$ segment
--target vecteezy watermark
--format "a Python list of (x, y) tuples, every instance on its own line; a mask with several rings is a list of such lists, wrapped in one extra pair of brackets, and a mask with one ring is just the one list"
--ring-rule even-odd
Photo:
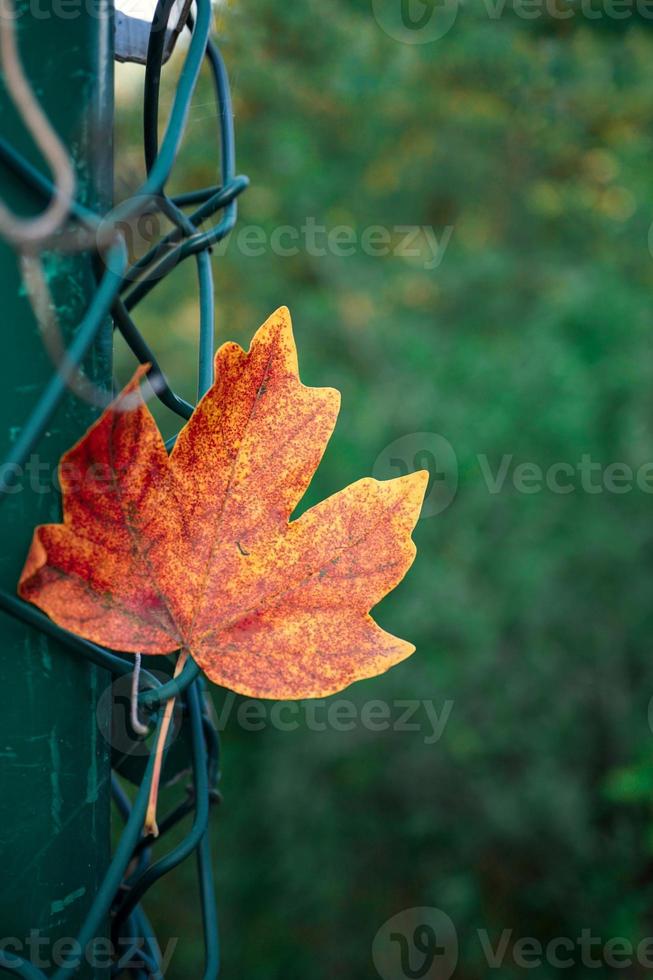
[[(545, 465), (533, 460), (520, 460), (510, 453), (495, 457), (480, 452), (474, 458), (477, 469), (467, 469), (469, 483), (479, 479), (489, 494), (495, 496), (509, 490), (521, 495), (548, 493), (563, 495), (578, 493), (593, 495), (605, 494), (622, 495), (634, 492), (653, 494), (653, 459), (634, 466), (622, 461), (603, 462), (594, 459), (590, 453), (582, 453), (577, 461), (555, 461)], [(442, 435), (432, 432), (416, 432), (401, 436), (384, 448), (375, 461), (372, 472), (375, 478), (383, 480), (405, 475), (420, 469), (428, 469), (430, 477), (421, 514), (422, 519), (441, 513), (453, 502), (458, 490), (458, 459), (452, 444)]]
[[(36, 929), (32, 929), (27, 937), (0, 937), (0, 967), (3, 963), (10, 965), (14, 957), (19, 957), (37, 969), (63, 968), (73, 971), (85, 966), (95, 970), (107, 970), (112, 967), (119, 972), (124, 969), (149, 970), (148, 960), (139, 953), (145, 950), (145, 939), (141, 937), (120, 937), (115, 943), (106, 937), (96, 937), (83, 946), (74, 937), (63, 937), (53, 940)], [(156, 938), (152, 937), (154, 950), (161, 967), (161, 976), (165, 976), (178, 943), (178, 937), (170, 938), (163, 949), (159, 947)]]
[[(268, 227), (258, 224), (241, 225), (238, 229), (212, 246), (218, 256), (234, 251), (246, 258), (258, 258), (268, 254), (291, 258), (303, 254), (316, 258), (332, 257), (345, 258), (360, 254), (375, 258), (392, 257), (408, 260), (428, 271), (436, 270), (442, 262), (454, 232), (454, 226), (448, 225), (439, 230), (427, 225), (372, 225), (360, 227), (349, 224), (327, 225), (308, 215), (300, 225), (285, 224)], [(124, 217), (124, 208), (120, 205), (104, 217), (97, 231), (98, 242), (109, 240), (114, 233), (120, 233), (126, 245), (129, 261), (128, 279), (136, 280), (141, 276), (146, 261), (149, 278), (165, 274), (178, 255), (179, 238), (163, 215), (164, 209), (156, 198), (143, 198), (141, 209), (133, 216)], [(219, 219), (215, 216), (197, 224), (197, 232), (208, 232)], [(113, 270), (122, 274), (122, 270), (117, 267)]]
[[(468, 480), (479, 480), (491, 496), (510, 490), (522, 495), (532, 495), (546, 492), (559, 495), (578, 493), (593, 495), (607, 494), (624, 495), (633, 492), (653, 494), (653, 459), (635, 466), (622, 461), (605, 462), (594, 459), (590, 453), (583, 453), (577, 461), (559, 460), (544, 465), (532, 459), (517, 459), (511, 452), (496, 456), (480, 453), (473, 457), (476, 464), (467, 469)], [(385, 480), (403, 476), (420, 469), (427, 469), (430, 475), (421, 516), (427, 518), (442, 512), (453, 502), (458, 490), (458, 459), (451, 442), (442, 435), (427, 431), (404, 434), (387, 445), (377, 457), (372, 467), (372, 474), (376, 479)], [(94, 463), (82, 468), (76, 460), (69, 459), (58, 465), (33, 453), (24, 465), (6, 464), (0, 466), (0, 477), (7, 485), (7, 494), (12, 495), (27, 491), (40, 496), (60, 491), (63, 482), (68, 492), (99, 496), (113, 493), (116, 479), (124, 477), (123, 470), (115, 471), (106, 463)], [(132, 403), (128, 401), (125, 410), (129, 410)]]
[(610, 462), (605, 464), (593, 459), (590, 453), (584, 453), (577, 462), (557, 461), (545, 467), (534, 461), (515, 462), (513, 454), (503, 454), (498, 461), (492, 462), (486, 454), (480, 454), (476, 457), (483, 480), (490, 494), (495, 495), (501, 493), (507, 483), (519, 494), (530, 495), (547, 491), (554, 494), (563, 495), (579, 492), (594, 495), (605, 493), (620, 495), (629, 493), (636, 489), (644, 493), (653, 494), (653, 461), (647, 461), (635, 468), (624, 462)]
[[(630, 970), (635, 966), (648, 970), (653, 969), (653, 937), (645, 937), (636, 942), (624, 937), (603, 938), (594, 934), (592, 928), (582, 928), (576, 936), (555, 936), (546, 940), (516, 934), (512, 928), (504, 928), (500, 932), (479, 928), (464, 936), (464, 947), (484, 962), (486, 970), (508, 971), (512, 974), (515, 969), (530, 971), (547, 966), (555, 970), (578, 968), (597, 969), (604, 968)], [(386, 921), (377, 932), (372, 945), (372, 961), (382, 980), (449, 980), (456, 968), (458, 955), (458, 935), (452, 919), (437, 907), (418, 907), (404, 910)]]
[(384, 980), (448, 980), (453, 975), (458, 959), (458, 942), (456, 929), (450, 917), (440, 909), (432, 907), (417, 907), (401, 911), (385, 922), (378, 931), (372, 944), (372, 960), (379, 976)]
[(7, 18), (18, 20), (28, 14), (30, 20), (43, 21), (58, 19), (66, 21), (77, 19), (83, 15), (98, 19), (102, 16), (106, 17), (106, 10), (101, 0), (28, 0), (24, 2), (8, 5), (0, 0), (0, 20)]
[(10, 463), (0, 466), (0, 478), (7, 482), (6, 494), (13, 495), (27, 490), (40, 496), (61, 491), (63, 481), (68, 492), (81, 493), (91, 492), (96, 495), (103, 492), (112, 493), (116, 478), (123, 476), (123, 471), (113, 470), (108, 464), (97, 462), (85, 467), (79, 466), (75, 460), (57, 464), (48, 459), (44, 460), (37, 454), (31, 454), (24, 465)]
[(602, 20), (622, 21), (635, 17), (647, 20), (653, 20), (653, 0), (483, 0), (483, 8), (491, 20), (499, 20), (507, 11), (520, 19), (533, 21), (544, 17), (558, 21), (568, 21), (572, 19), (584, 19), (595, 22)]
[[(653, 21), (653, 0), (484, 0), (474, 6), (474, 12), (481, 11), (490, 21), (496, 21), (509, 14), (525, 21), (536, 21), (543, 18), (556, 21), (583, 20), (594, 22), (605, 20), (619, 22), (633, 18)], [(459, 0), (371, 0), (373, 14), (381, 29), (394, 40), (407, 44), (423, 44), (439, 40), (449, 32), (456, 21), (459, 11), (465, 11), (466, 4)]]
[[(92, 18), (106, 22), (106, 6), (104, 0), (27, 0), (14, 4), (9, 8), (0, 0), (0, 20), (7, 17), (18, 20), (26, 15), (32, 20), (43, 21), (56, 20), (71, 21), (83, 16)], [(149, 20), (155, 33), (165, 27), (162, 15), (157, 15), (156, 3), (144, 3), (140, 0), (126, 0), (120, 5), (122, 13), (138, 20)]]
[(456, 454), (451, 444), (444, 436), (431, 432), (417, 432), (402, 436), (390, 443), (378, 456), (373, 466), (372, 474), (376, 479), (385, 480), (404, 475), (417, 470), (427, 469), (430, 477), (421, 513), (421, 518), (427, 518), (443, 512), (454, 499), (458, 488), (458, 464)]
[(360, 253), (370, 257), (393, 257), (413, 260), (426, 270), (431, 271), (440, 266), (453, 235), (454, 226), (446, 225), (439, 233), (433, 227), (424, 225), (371, 225), (360, 229), (351, 225), (342, 224), (328, 227), (309, 215), (300, 226), (280, 225), (269, 231), (259, 225), (244, 225), (233, 235), (216, 246), (215, 251), (220, 254), (233, 247), (245, 257), (260, 257), (269, 252), (280, 257), (293, 257), (302, 253), (318, 258), (329, 256), (344, 258)]
[(599, 936), (595, 936), (590, 928), (582, 928), (577, 936), (559, 936), (543, 941), (536, 937), (515, 935), (514, 930), (506, 928), (497, 936), (491, 937), (488, 930), (478, 928), (476, 935), (481, 952), (488, 968), (495, 969), (517, 968), (527, 970), (536, 969), (546, 965), (558, 970), (582, 967), (593, 969), (607, 968), (618, 969), (629, 969), (636, 965), (649, 969), (653, 968), (653, 937), (645, 937), (636, 944), (624, 937), (613, 937), (605, 940)]
[(370, 700), (359, 704), (342, 697), (279, 702), (250, 699), (239, 700), (232, 692), (228, 692), (216, 713), (217, 730), (223, 731), (232, 717), (239, 728), (255, 733), (269, 727), (284, 732), (294, 732), (301, 729), (319, 733), (330, 731), (346, 733), (361, 729), (376, 733), (387, 731), (422, 733), (424, 745), (433, 745), (440, 739), (450, 718), (454, 704), (453, 700), (445, 700), (439, 708), (431, 700), (421, 699)]

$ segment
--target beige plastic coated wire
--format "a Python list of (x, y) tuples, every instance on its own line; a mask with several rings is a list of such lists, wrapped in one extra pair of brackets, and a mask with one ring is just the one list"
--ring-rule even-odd
[(5, 86), (27, 130), (42, 153), (52, 173), (54, 192), (50, 202), (43, 212), (36, 217), (22, 218), (11, 211), (4, 202), (0, 201), (0, 234), (21, 251), (34, 251), (60, 228), (67, 218), (75, 191), (75, 175), (67, 152), (43, 111), (24, 73), (19, 55), (16, 31), (16, 13), (13, 0), (0, 0), (0, 63)]

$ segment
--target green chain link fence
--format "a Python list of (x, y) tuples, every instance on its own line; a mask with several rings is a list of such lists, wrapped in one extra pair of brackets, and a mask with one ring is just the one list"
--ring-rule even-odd
[[(143, 114), (146, 179), (136, 193), (109, 212), (99, 213), (77, 199), (65, 198), (65, 163), (45, 154), (55, 179), (51, 182), (8, 140), (0, 136), (0, 163), (42, 209), (43, 224), (21, 222), (0, 213), (0, 223), (18, 256), (26, 288), (39, 321), (46, 321), (53, 305), (41, 256), (85, 252), (93, 257), (95, 280), (92, 296), (67, 348), (62, 345), (56, 322), (39, 324), (56, 368), (26, 419), (17, 420), (17, 436), (0, 467), (0, 501), (10, 499), (17, 473), (40, 444), (55, 413), (70, 389), (100, 407), (107, 401), (100, 385), (94, 386), (80, 370), (110, 317), (139, 362), (150, 364), (147, 377), (154, 395), (181, 419), (187, 419), (194, 408), (171, 388), (156, 358), (132, 318), (139, 303), (182, 261), (193, 256), (198, 272), (198, 398), (211, 385), (214, 342), (214, 306), (210, 248), (228, 234), (236, 221), (237, 197), (247, 186), (247, 178), (235, 174), (234, 136), (228, 79), (219, 50), (211, 39), (211, 0), (197, 0), (195, 17), (188, 21), (190, 37), (167, 125), (158, 145), (159, 95), (165, 32), (174, 0), (159, 0), (151, 29), (145, 73)], [(138, 698), (140, 711), (156, 729), (153, 736), (140, 742), (132, 731), (135, 752), (113, 753), (113, 767), (139, 785), (132, 801), (115, 772), (111, 775), (113, 799), (125, 825), (106, 872), (88, 908), (76, 942), (85, 951), (105, 935), (108, 921), (114, 943), (123, 940), (123, 954), (111, 969), (114, 976), (161, 977), (159, 946), (141, 904), (148, 890), (181, 862), (196, 856), (205, 948), (204, 978), (215, 978), (220, 970), (217, 917), (208, 833), (210, 804), (218, 799), (219, 739), (208, 710), (203, 681), (194, 662), (188, 663), (177, 679), (168, 679), (152, 666), (154, 658), (145, 658)], [(165, 188), (174, 166), (199, 73), (206, 61), (211, 76), (218, 110), (220, 153), (219, 179), (215, 185), (168, 197)], [(181, 733), (165, 755), (176, 771), (192, 770), (186, 799), (159, 821), (161, 842), (187, 816), (191, 826), (181, 841), (161, 856), (142, 831), (152, 772), (152, 746), (167, 699), (179, 697)], [(66, 646), (74, 655), (109, 672), (115, 684), (133, 674), (134, 661), (66, 632), (6, 589), (0, 589), (0, 609), (17, 621)], [(174, 228), (130, 266), (123, 233), (140, 214), (163, 215)], [(63, 963), (51, 975), (6, 948), (0, 951), (0, 970), (27, 978), (63, 980), (79, 973), (79, 963)], [(8, 88), (9, 56), (3, 46), (3, 74)], [(108, 26), (112, 23), (111, 10), (98, 7)], [(7, 21), (0, 32), (7, 39)], [(142, 770), (132, 765), (140, 757)]]

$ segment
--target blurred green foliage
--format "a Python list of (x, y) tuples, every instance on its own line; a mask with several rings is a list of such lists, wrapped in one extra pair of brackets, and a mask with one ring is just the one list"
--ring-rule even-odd
[[(584, 453), (603, 466), (620, 461), (635, 469), (653, 458), (653, 262), (647, 241), (653, 212), (653, 32), (647, 20), (525, 19), (508, 9), (493, 19), (482, 5), (462, 7), (449, 33), (431, 44), (401, 44), (383, 31), (365, 0), (262, 0), (219, 8), (219, 32), (234, 88), (239, 170), (253, 181), (241, 201), (240, 226), (301, 228), (311, 218), (328, 228), (415, 225), (454, 230), (439, 266), (425, 269), (428, 255), (312, 255), (244, 254), (235, 233), (215, 257), (218, 337), (247, 343), (258, 324), (281, 302), (292, 308), (305, 383), (336, 385), (344, 397), (339, 425), (309, 494), (308, 504), (371, 472), (378, 454), (394, 439), (414, 432), (439, 432), (454, 446), (459, 468), (459, 489), (451, 507), (417, 525), (418, 559), (405, 581), (376, 611), (383, 626), (416, 642), (416, 655), (384, 676), (361, 683), (345, 693), (359, 707), (371, 699), (431, 699), (439, 712), (448, 699), (454, 706), (441, 739), (425, 745), (428, 732), (379, 731), (243, 731), (233, 711), (224, 733), (223, 802), (213, 821), (225, 977), (273, 980), (366, 980), (376, 975), (370, 956), (373, 937), (386, 918), (410, 906), (434, 905), (449, 913), (459, 931), (461, 980), (488, 976), (476, 930), (539, 938), (577, 937), (585, 927), (601, 938), (653, 936), (653, 740), (647, 709), (653, 690), (653, 499), (643, 491), (587, 493), (576, 480), (571, 493), (518, 493), (511, 476), (520, 462), (579, 464)], [(192, 396), (196, 320), (194, 269), (188, 262), (151, 295), (139, 320), (175, 384)], [(189, 869), (178, 870), (148, 906), (163, 937), (181, 936), (168, 977), (200, 976), (199, 923)], [(175, 186), (193, 187), (216, 180), (209, 90), (199, 89)], [(140, 134), (137, 104), (126, 99), (120, 113), (118, 173), (126, 188), (138, 179)], [(505, 453), (513, 457), (502, 491), (490, 493), (479, 457), (496, 473)], [(567, 977), (595, 976), (597, 971), (576, 962)], [(519, 976), (507, 957), (499, 976)], [(174, 65), (167, 69), (168, 98), (174, 82)], [(534, 976), (558, 975), (545, 965)]]

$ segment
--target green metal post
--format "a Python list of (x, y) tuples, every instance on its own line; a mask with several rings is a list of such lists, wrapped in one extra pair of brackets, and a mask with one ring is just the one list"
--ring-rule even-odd
[[(106, 703), (99, 698), (110, 682), (108, 674), (10, 617), (0, 614), (0, 835), (2, 863), (0, 874), (0, 943), (45, 969), (75, 955), (61, 940), (75, 936), (109, 861), (110, 803), (109, 748), (101, 736), (97, 715)], [(17, 22), (21, 59), (34, 91), (75, 163), (78, 199), (92, 208), (105, 210), (112, 205), (113, 16), (107, 0), (22, 0)], [(60, 499), (52, 481), (61, 452), (73, 445), (99, 410), (69, 393), (18, 481), (18, 489), (0, 508), (0, 586), (14, 591), (35, 524), (60, 520)], [(40, 338), (38, 325), (21, 284), (17, 255), (5, 243), (0, 243), (0, 460), (8, 450), (55, 367)], [(61, 330), (69, 342), (96, 286), (88, 252), (63, 256), (50, 253), (42, 257)], [(0, 126), (3, 136), (47, 173), (4, 89), (0, 85)], [(110, 379), (111, 331), (108, 323), (84, 365), (84, 374), (106, 391)], [(0, 195), (14, 211), (31, 214), (43, 207), (0, 165)], [(106, 969), (84, 966), (79, 976), (106, 977)]]

